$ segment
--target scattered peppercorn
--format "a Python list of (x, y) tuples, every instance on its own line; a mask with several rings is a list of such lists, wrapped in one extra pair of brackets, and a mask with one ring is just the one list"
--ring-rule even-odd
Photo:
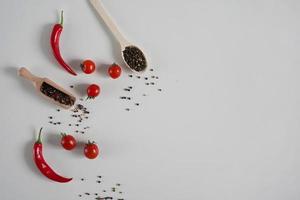
[(77, 108), (80, 110), (84, 108), (83, 105), (79, 104), (77, 104)]
[(94, 199), (99, 200), (112, 200), (114, 198), (110, 197), (102, 197), (104, 198), (100, 197), (97, 197)]

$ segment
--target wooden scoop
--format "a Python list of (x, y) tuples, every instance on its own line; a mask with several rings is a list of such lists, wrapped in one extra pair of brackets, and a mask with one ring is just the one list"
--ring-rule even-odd
[(19, 75), (32, 82), (37, 91), (43, 96), (50, 101), (66, 109), (67, 109), (71, 107), (75, 104), (76, 98), (70, 93), (52, 81), (47, 78), (44, 78), (38, 77), (34, 75), (29, 71), (25, 68), (23, 67), (19, 69)]

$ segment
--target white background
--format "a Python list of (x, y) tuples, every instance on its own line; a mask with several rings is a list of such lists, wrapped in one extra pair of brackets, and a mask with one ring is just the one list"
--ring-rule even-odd
[[(53, 0), (49, 1), (31, 0), (2, 0), (0, 8), (0, 86), (1, 91), (0, 188), (0, 198), (4, 200), (31, 199), (94, 199), (95, 196), (78, 198), (78, 194), (85, 192), (100, 192), (104, 187), (108, 190), (116, 183), (121, 182), (122, 197), (129, 200), (197, 200), (298, 200), (300, 196), (300, 145), (300, 105), (299, 83), (300, 65), (300, 0), (269, 1), (175, 0), (103, 0), (104, 5), (128, 39), (143, 48), (151, 60), (150, 65), (161, 78), (152, 89), (144, 85), (144, 80), (130, 79), (125, 69), (122, 78), (113, 81), (105, 75), (103, 66), (116, 61), (120, 63), (120, 54), (118, 45), (92, 9), (87, 0)], [(92, 127), (87, 134), (76, 138), (82, 141), (89, 139), (95, 140), (101, 148), (101, 157), (91, 161), (83, 157), (80, 148), (73, 152), (64, 151), (59, 145), (59, 133), (63, 131), (70, 132), (74, 130), (65, 125), (53, 126), (48, 123), (48, 116), (53, 115), (63, 122), (68, 122), (70, 113), (66, 111), (56, 112), (56, 107), (36, 95), (31, 84), (17, 76), (17, 68), (25, 65), (35, 74), (49, 78), (67, 88), (72, 84), (81, 86), (75, 95), (83, 94), (85, 84), (98, 83), (102, 88), (101, 97), (86, 103), (91, 112), (88, 124)], [(61, 44), (64, 58), (76, 67), (81, 59), (92, 58), (102, 68), (90, 77), (82, 74), (75, 78), (60, 68), (53, 57), (49, 45), (49, 35), (53, 24), (58, 21), (58, 14), (62, 8), (65, 13), (65, 21)], [(46, 159), (58, 173), (75, 179), (69, 184), (55, 183), (41, 176), (32, 161), (32, 147), (37, 130), (44, 126), (44, 149)], [(137, 107), (119, 99), (120, 95), (124, 94), (123, 87), (135, 85), (135, 98), (140, 98), (141, 106)], [(95, 175), (103, 175), (103, 183), (98, 185), (95, 181)], [(164, 90), (160, 94), (157, 90), (158, 86)], [(81, 182), (80, 177), (85, 177), (88, 181)], [(148, 97), (139, 97), (145, 91)], [(131, 112), (124, 111), (129, 105)]]

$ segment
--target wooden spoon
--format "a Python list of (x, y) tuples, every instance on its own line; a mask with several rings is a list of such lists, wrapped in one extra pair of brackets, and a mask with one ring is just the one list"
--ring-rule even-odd
[(122, 53), (122, 57), (125, 63), (128, 68), (135, 72), (143, 72), (146, 70), (147, 66), (147, 61), (145, 55), (142, 50), (133, 44), (129, 42), (125, 38), (118, 29), (117, 27), (105, 10), (100, 1), (101, 0), (90, 0), (90, 1), (94, 8), (110, 30), (119, 43), (121, 48)]
[(19, 75), (32, 82), (37, 92), (50, 101), (62, 107), (63, 108), (67, 109), (71, 107), (75, 104), (76, 98), (70, 93), (64, 89), (54, 82), (47, 78), (43, 78), (33, 75), (30, 71), (23, 67), (19, 69)]

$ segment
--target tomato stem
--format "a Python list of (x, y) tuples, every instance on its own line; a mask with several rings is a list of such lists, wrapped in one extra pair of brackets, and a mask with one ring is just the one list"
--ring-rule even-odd
[(39, 144), (43, 143), (41, 141), (41, 135), (43, 127), (41, 127), (39, 133), (38, 138), (36, 142), (37, 143), (41, 143)]
[(64, 26), (63, 25), (63, 11), (62, 9), (60, 16), (60, 25)]

